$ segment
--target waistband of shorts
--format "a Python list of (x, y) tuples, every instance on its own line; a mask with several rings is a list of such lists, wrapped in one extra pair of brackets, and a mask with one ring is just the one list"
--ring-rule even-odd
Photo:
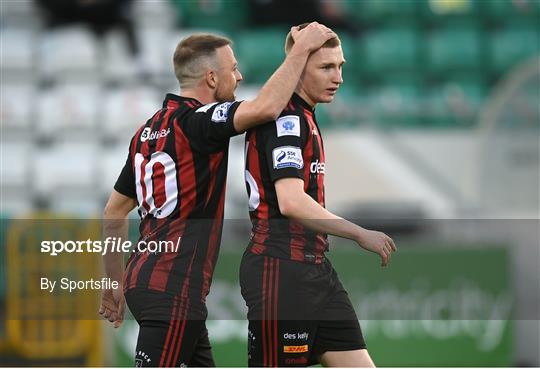
[(304, 263), (309, 264), (321, 264), (327, 260), (327, 259), (324, 253), (320, 254), (316, 254), (310, 251), (306, 251), (298, 250), (298, 255), (302, 255), (304, 259), (295, 258), (289, 254), (288, 250), (286, 251), (278, 247), (258, 244), (251, 241), (248, 245), (247, 249), (251, 254), (267, 256), (281, 259)]

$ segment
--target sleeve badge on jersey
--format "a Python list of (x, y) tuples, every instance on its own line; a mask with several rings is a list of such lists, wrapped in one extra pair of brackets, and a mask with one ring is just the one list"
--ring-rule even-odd
[(226, 122), (228, 116), (228, 112), (230, 107), (233, 103), (234, 102), (226, 102), (217, 106), (214, 110), (212, 117), (212, 121), (217, 123)]
[(208, 104), (202, 106), (196, 110), (196, 112), (200, 112), (205, 113), (212, 107), (218, 103), (216, 102)]
[(277, 137), (286, 136), (296, 136), (300, 137), (300, 121), (299, 116), (292, 115), (288, 115), (278, 118), (276, 121)]
[(274, 169), (280, 169), (290, 167), (294, 168), (299, 169), (303, 168), (303, 159), (301, 150), (299, 147), (289, 146), (281, 146), (273, 149), (272, 153), (273, 161), (273, 165)]

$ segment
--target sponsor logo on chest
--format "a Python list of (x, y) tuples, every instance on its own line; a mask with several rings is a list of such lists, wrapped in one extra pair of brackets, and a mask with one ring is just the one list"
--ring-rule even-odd
[(318, 159), (310, 163), (310, 173), (315, 174), (325, 174), (325, 163), (323, 162), (319, 162), (319, 160)]
[(148, 140), (154, 140), (162, 138), (167, 136), (170, 132), (170, 128), (155, 131), (151, 131), (151, 127), (146, 127), (141, 134), (140, 138), (141, 142), (144, 142)]

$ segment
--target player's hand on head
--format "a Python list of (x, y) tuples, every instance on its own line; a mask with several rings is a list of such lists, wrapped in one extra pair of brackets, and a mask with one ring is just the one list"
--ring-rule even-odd
[(357, 243), (363, 248), (367, 250), (375, 253), (379, 255), (381, 259), (381, 266), (386, 267), (389, 263), (391, 258), (391, 254), (397, 250), (396, 246), (393, 240), (389, 236), (382, 232), (375, 231), (369, 230), (363, 230), (362, 234), (358, 237)]
[(310, 52), (314, 51), (320, 48), (324, 43), (330, 39), (338, 37), (330, 28), (329, 28), (324, 25), (317, 22), (312, 22), (307, 26), (303, 29), (299, 30), (297, 26), (291, 27), (291, 35), (297, 47), (308, 50)]

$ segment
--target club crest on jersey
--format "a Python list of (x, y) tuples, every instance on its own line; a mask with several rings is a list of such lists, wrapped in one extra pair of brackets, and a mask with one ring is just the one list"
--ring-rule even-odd
[(152, 132), (150, 127), (146, 127), (141, 134), (140, 138), (141, 142), (144, 142), (148, 140), (153, 140), (165, 137), (170, 133), (170, 127), (166, 130), (164, 129)]
[(296, 136), (300, 137), (300, 121), (299, 116), (291, 115), (281, 117), (276, 120), (277, 135), (278, 137), (285, 136)]
[(226, 122), (228, 116), (228, 112), (230, 107), (233, 103), (234, 102), (226, 102), (216, 106), (212, 115), (212, 121), (218, 123)]
[(294, 168), (299, 169), (303, 168), (303, 159), (301, 150), (297, 147), (291, 146), (284, 146), (276, 148), (272, 151), (273, 165), (274, 169), (280, 169), (290, 167)]

